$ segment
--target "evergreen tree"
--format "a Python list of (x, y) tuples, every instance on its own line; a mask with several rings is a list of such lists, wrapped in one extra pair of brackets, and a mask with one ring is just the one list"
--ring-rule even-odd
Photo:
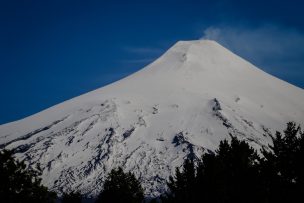
[(60, 202), (65, 203), (81, 203), (82, 199), (82, 195), (78, 192), (73, 192), (69, 193), (64, 193), (62, 199), (62, 201)]
[(186, 159), (182, 167), (182, 168), (181, 172), (180, 169), (176, 167), (175, 176), (175, 177), (170, 176), (169, 178), (169, 182), (167, 184), (170, 190), (170, 194), (168, 194), (168, 198), (167, 200), (168, 202), (171, 198), (172, 200), (170, 201), (179, 202), (195, 202), (195, 197), (196, 177), (196, 168), (193, 159)]
[(214, 153), (204, 154), (201, 160), (196, 165), (190, 160), (186, 160), (181, 171), (178, 168), (174, 177), (170, 177), (168, 184), (170, 192), (164, 202), (218, 202), (222, 203), (239, 202), (265, 202), (269, 203), (286, 202), (298, 202), (303, 200), (304, 186), (304, 133), (299, 126), (293, 122), (289, 122), (283, 133), (278, 132), (272, 137), (273, 143), (268, 150), (264, 149), (261, 152), (263, 156), (261, 158), (254, 149), (245, 142), (233, 137), (230, 143), (226, 140), (220, 142), (219, 148)]
[(286, 128), (283, 133), (276, 132), (275, 136), (272, 139), (273, 145), (268, 147), (272, 150), (261, 150), (264, 157), (261, 164), (261, 174), (263, 178), (265, 190), (267, 191), (270, 202), (297, 202), (299, 198), (303, 199), (302, 194), (304, 191), (303, 183), (304, 181), (304, 166), (303, 168), (304, 160), (304, 152), (303, 154), (304, 146), (303, 144), (304, 140), (304, 134), (301, 130), (300, 126), (298, 126), (293, 122), (288, 122)]
[(101, 192), (96, 202), (99, 203), (114, 203), (112, 202), (119, 203), (125, 202), (132, 203), (138, 203), (142, 202), (144, 197), (142, 188), (139, 181), (136, 178), (131, 172), (125, 173), (123, 171), (121, 167), (112, 170), (107, 177), (104, 184), (104, 188)]
[(30, 168), (26, 168), (24, 161), (19, 161), (13, 158), (13, 151), (3, 150), (0, 153), (0, 195), (2, 200), (7, 203), (22, 203), (26, 202), (37, 203), (41, 203), (54, 202), (56, 195), (55, 193), (49, 192), (47, 188), (41, 185), (40, 171), (34, 170)]
[(230, 145), (227, 140), (221, 142), (218, 149), (215, 154), (205, 154), (202, 159), (202, 162), (199, 167), (198, 170), (199, 187), (201, 188), (202, 199), (207, 202), (264, 202), (265, 198), (261, 186), (261, 182), (259, 178), (259, 171), (258, 169), (259, 157), (256, 151), (248, 145), (245, 141), (241, 141), (234, 137), (233, 136)]
[(262, 185), (259, 176), (259, 169), (258, 165), (259, 161), (259, 157), (256, 151), (252, 148), (244, 141), (240, 141), (233, 136), (230, 144), (226, 140), (221, 142), (218, 149), (215, 154), (205, 154), (195, 167), (195, 165), (192, 160), (186, 160), (181, 171), (177, 168), (175, 176), (169, 178), (168, 186), (170, 190), (170, 194), (167, 199), (167, 202), (232, 202), (264, 202), (265, 198), (261, 187)]

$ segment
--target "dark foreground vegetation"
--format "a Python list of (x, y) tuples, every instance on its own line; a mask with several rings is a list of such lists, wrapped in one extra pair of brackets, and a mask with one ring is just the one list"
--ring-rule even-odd
[[(222, 141), (215, 153), (205, 154), (200, 159), (196, 158), (186, 159), (182, 167), (176, 169), (175, 175), (167, 181), (168, 191), (157, 199), (151, 200), (152, 202), (175, 203), (209, 202), (216, 203), (251, 203), (260, 202), (264, 203), (291, 202), (304, 202), (304, 133), (299, 126), (290, 121), (283, 133), (278, 132), (272, 137), (273, 145), (269, 147), (271, 149), (262, 149), (259, 153), (250, 147), (245, 141), (241, 141), (233, 136), (230, 143), (226, 140)], [(11, 151), (3, 150), (0, 153), (0, 192), (1, 202), (13, 203), (30, 202), (36, 203), (53, 202), (57, 199), (56, 194), (50, 191), (45, 187), (41, 185), (40, 173), (39, 166), (36, 170), (27, 168), (25, 164), (14, 159)], [(143, 189), (139, 181), (131, 172), (125, 173), (122, 168), (118, 168), (112, 170), (106, 179), (103, 190), (100, 193), (96, 201), (98, 203), (118, 203), (122, 202), (127, 203), (138, 203), (144, 201)], [(64, 203), (78, 203), (82, 202), (83, 198), (81, 194), (76, 191), (71, 193), (64, 193), (60, 201)]]

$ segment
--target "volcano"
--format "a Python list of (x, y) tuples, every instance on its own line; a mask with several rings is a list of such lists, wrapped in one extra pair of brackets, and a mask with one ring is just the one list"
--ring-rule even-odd
[(159, 58), (149, 65), (137, 72), (123, 79), (101, 88), (69, 100), (26, 118), (0, 126), (0, 148), (14, 149), (15, 157), (26, 162), (29, 166), (34, 167), (39, 163), (42, 170), (42, 183), (54, 191), (59, 192), (79, 191), (83, 194), (94, 197), (99, 193), (106, 175), (114, 168), (121, 166), (126, 171), (132, 171), (140, 180), (147, 196), (155, 197), (164, 192), (167, 178), (174, 173), (175, 167), (180, 166), (186, 157), (199, 157), (204, 153), (214, 152), (221, 140), (229, 139), (233, 136), (246, 141), (257, 150), (271, 143), (271, 134), (278, 130), (282, 130), (288, 121), (294, 121), (304, 126), (304, 90), (268, 74), (228, 50), (216, 42), (207, 40), (196, 41), (179, 41)]

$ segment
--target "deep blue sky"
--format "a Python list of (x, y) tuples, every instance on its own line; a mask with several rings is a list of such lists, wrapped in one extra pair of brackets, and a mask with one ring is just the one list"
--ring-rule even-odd
[(37, 112), (63, 101), (110, 83), (136, 71), (155, 59), (178, 40), (190, 40), (204, 38), (214, 39), (264, 70), (295, 85), (304, 88), (304, 27), (303, 2), (290, 0), (274, 1), (209, 1), (164, 1), (93, 1), (85, 0), (81, 1), (27, 0), (20, 1), (8, 0), (0, 0), (0, 89), (1, 93), (0, 108), (0, 124), (19, 119)]

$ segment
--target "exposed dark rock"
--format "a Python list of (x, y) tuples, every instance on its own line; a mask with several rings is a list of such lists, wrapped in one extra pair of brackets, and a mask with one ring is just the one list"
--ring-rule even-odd
[(128, 138), (130, 135), (131, 137), (131, 135), (135, 129), (134, 127), (124, 132), (123, 135), (122, 135), (124, 139)]
[(222, 110), (221, 106), (219, 102), (215, 97), (213, 100), (213, 105), (212, 110), (214, 111), (218, 111)]
[(179, 132), (179, 133), (175, 135), (172, 141), (172, 144), (176, 144), (174, 145), (175, 147), (185, 143), (188, 143), (188, 141), (186, 141), (184, 137), (183, 132)]

